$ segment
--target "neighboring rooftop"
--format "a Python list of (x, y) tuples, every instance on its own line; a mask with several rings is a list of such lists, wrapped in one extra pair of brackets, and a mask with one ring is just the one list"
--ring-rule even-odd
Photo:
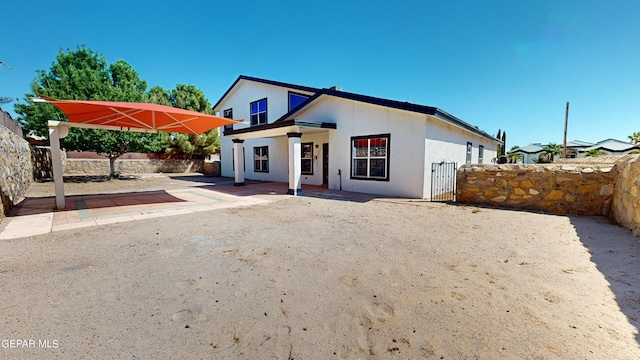
[(610, 138), (610, 139), (603, 140), (589, 147), (584, 148), (579, 150), (581, 152), (585, 152), (590, 150), (594, 150), (598, 149), (611, 151), (614, 152), (621, 152), (625, 151), (630, 150), (637, 147), (639, 145), (628, 142), (626, 142)]

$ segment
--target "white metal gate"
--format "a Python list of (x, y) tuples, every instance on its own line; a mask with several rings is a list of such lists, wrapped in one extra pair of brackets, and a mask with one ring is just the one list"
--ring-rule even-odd
[(456, 178), (457, 163), (453, 162), (444, 162), (432, 163), (431, 180), (431, 201), (436, 202), (449, 202), (455, 200)]

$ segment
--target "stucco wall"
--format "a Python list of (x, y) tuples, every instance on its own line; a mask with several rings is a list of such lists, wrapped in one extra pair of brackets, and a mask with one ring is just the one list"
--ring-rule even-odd
[(28, 142), (1, 124), (0, 127), (0, 218), (8, 214), (12, 206), (19, 202), (24, 197), (25, 193), (33, 178), (33, 174), (30, 147)]
[(614, 186), (618, 173), (616, 166), (606, 164), (602, 165), (580, 165), (566, 164), (524, 165), (506, 164), (504, 165), (464, 165), (458, 170), (457, 181), (456, 202), (464, 204), (476, 204), (560, 213), (610, 216), (613, 200)]
[[(478, 163), (478, 145), (484, 145), (484, 162), (489, 162), (496, 156), (496, 144), (490, 140), (447, 123), (441, 119), (428, 115), (337, 97), (325, 96), (318, 99), (311, 105), (295, 114), (296, 118), (310, 121), (336, 123), (336, 130), (320, 130), (314, 134), (304, 130), (301, 142), (313, 142), (319, 146), (314, 163), (314, 175), (302, 175), (302, 184), (322, 184), (321, 143), (329, 143), (328, 188), (333, 189), (401, 197), (424, 198), (430, 197), (431, 181), (431, 163), (447, 159), (461, 164), (465, 162), (467, 141), (473, 144), (472, 163)], [(245, 179), (288, 182), (288, 141), (284, 135), (275, 137), (258, 139), (247, 138), (244, 142)], [(287, 88), (243, 81), (214, 109), (221, 112), (232, 107), (234, 118), (250, 121), (249, 103), (267, 97), (268, 122), (272, 123), (287, 112)], [(370, 136), (389, 135), (389, 152), (388, 180), (352, 179), (351, 138), (355, 136)], [(232, 136), (222, 136), (221, 141), (222, 176), (233, 176)], [(269, 146), (269, 173), (253, 172), (253, 151), (255, 146)], [(250, 124), (234, 124), (234, 130), (245, 128)]]

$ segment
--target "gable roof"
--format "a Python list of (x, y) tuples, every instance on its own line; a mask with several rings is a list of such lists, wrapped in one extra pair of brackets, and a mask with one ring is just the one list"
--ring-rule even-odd
[(589, 142), (577, 140), (572, 140), (574, 141), (567, 142), (567, 147), (586, 147), (593, 146), (594, 144)]
[(544, 150), (544, 147), (539, 143), (534, 143), (521, 147), (520, 147), (511, 151), (507, 151), (507, 153), (516, 153), (520, 152), (525, 153), (532, 154), (540, 152)]
[(281, 82), (269, 80), (253, 77), (242, 75), (240, 75), (229, 88), (216, 103), (212, 108), (216, 108), (222, 101), (232, 90), (241, 80), (245, 80), (250, 81), (276, 86), (296, 89), (296, 90), (316, 93), (321, 89), (311, 87)]
[(613, 152), (622, 152), (630, 150), (639, 147), (635, 144), (618, 140), (609, 138), (609, 139), (603, 140), (590, 147), (578, 150), (581, 152), (585, 152), (591, 150), (600, 149), (607, 150)]
[(340, 90), (323, 88), (321, 89), (274, 81), (241, 75), (237, 79), (214, 106), (215, 109), (231, 91), (239, 81), (244, 80), (252, 81), (277, 86), (291, 88), (303, 91), (316, 93), (297, 107), (286, 113), (273, 123), (285, 121), (319, 99), (324, 96), (341, 98), (386, 107), (413, 112), (434, 116), (457, 127), (464, 129), (491, 140), (501, 143), (501, 140), (470, 124), (438, 108), (405, 102), (380, 98), (347, 92)]

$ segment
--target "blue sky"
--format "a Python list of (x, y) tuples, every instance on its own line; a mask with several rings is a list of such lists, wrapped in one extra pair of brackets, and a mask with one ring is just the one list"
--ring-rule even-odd
[[(121, 1), (7, 1), (0, 6), (0, 60), (13, 68), (0, 68), (0, 95), (23, 99), (38, 69), (49, 69), (59, 50), (74, 49), (81, 44), (103, 54), (109, 63), (122, 59), (130, 63), (149, 84), (173, 89), (177, 83), (192, 84), (201, 89), (213, 105), (240, 74), (316, 87), (341, 86), (345, 91), (438, 107), (492, 134), (501, 129), (507, 132), (507, 147), (535, 142), (562, 142), (566, 101), (570, 102), (568, 140), (598, 141), (608, 138), (627, 140), (627, 136), (640, 129), (640, 2), (631, 0), (563, 0), (357, 1), (342, 0), (302, 1)], [(2, 107), (14, 115), (12, 103)]]

